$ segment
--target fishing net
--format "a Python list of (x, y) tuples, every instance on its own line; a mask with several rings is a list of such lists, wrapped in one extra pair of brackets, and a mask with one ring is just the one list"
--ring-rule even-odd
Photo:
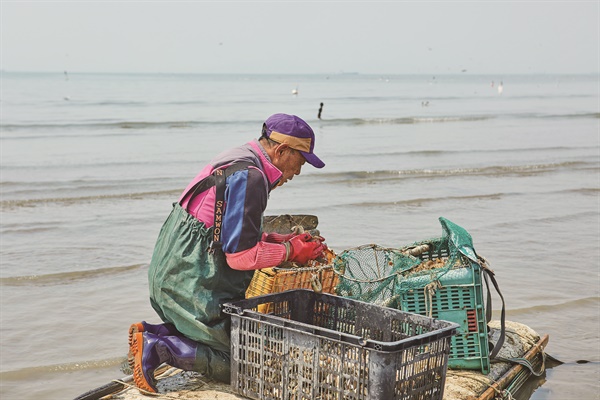
[(470, 234), (463, 228), (440, 216), (443, 232), (441, 237), (416, 242), (401, 248), (385, 248), (372, 243), (342, 251), (334, 260), (334, 270), (341, 277), (336, 290), (338, 295), (393, 308), (399, 308), (399, 302), (403, 294), (411, 290), (422, 289), (436, 282), (453, 268), (458, 268), (469, 263), (465, 258), (478, 262)]

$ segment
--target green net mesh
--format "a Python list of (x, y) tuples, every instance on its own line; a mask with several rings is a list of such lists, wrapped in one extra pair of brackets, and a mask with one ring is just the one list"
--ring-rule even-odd
[(399, 301), (403, 293), (426, 286), (437, 281), (450, 270), (468, 265), (466, 258), (477, 262), (477, 256), (473, 247), (471, 236), (465, 229), (440, 216), (443, 233), (441, 237), (416, 242), (401, 248), (386, 248), (373, 244), (364, 245), (341, 252), (334, 261), (334, 269), (340, 278), (336, 291), (338, 295), (377, 304), (388, 307), (399, 308)]

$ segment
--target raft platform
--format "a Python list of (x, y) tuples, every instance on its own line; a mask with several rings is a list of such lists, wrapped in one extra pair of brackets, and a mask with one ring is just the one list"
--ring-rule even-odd
[[(443, 400), (488, 400), (513, 398), (526, 381), (533, 375), (541, 376), (545, 371), (546, 356), (544, 350), (549, 340), (549, 335), (540, 336), (528, 326), (515, 322), (505, 321), (505, 342), (498, 355), (499, 360), (492, 361), (490, 373), (486, 375), (474, 370), (449, 369), (447, 372)], [(155, 373), (159, 393), (143, 393), (136, 387), (131, 375), (113, 381), (79, 396), (74, 400), (146, 400), (150, 399), (169, 400), (175, 399), (184, 400), (238, 400), (247, 398), (235, 394), (229, 385), (204, 379), (202, 375), (194, 372), (188, 372), (162, 365)], [(496, 341), (500, 335), (500, 321), (491, 321), (489, 325), (492, 343)], [(520, 360), (521, 363), (506, 360)]]

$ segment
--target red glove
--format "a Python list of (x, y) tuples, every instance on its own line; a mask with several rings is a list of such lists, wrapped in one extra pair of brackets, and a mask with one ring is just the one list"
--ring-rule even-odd
[(317, 236), (313, 235), (312, 238), (313, 241), (318, 241), (324, 244), (324, 243), (326, 239), (323, 237), (319, 235)]
[(321, 242), (321, 243), (325, 242), (326, 239), (320, 235), (320, 231), (317, 229), (312, 229), (308, 231), (307, 231), (311, 236), (313, 241), (317, 240)]
[(271, 243), (283, 243), (289, 241), (293, 236), (294, 238), (295, 234), (281, 234), (272, 232), (270, 233), (263, 233), (262, 238), (262, 240)]
[(312, 236), (308, 233), (304, 233), (294, 237), (289, 241), (290, 253), (287, 261), (294, 261), (304, 265), (309, 261), (323, 256), (324, 246), (320, 240), (313, 240)]

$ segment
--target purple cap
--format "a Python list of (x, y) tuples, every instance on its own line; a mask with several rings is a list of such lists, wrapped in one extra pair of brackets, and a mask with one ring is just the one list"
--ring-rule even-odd
[(307, 162), (317, 168), (321, 168), (325, 166), (324, 162), (322, 161), (313, 153), (315, 141), (315, 136), (311, 127), (302, 119), (294, 115), (279, 113), (271, 116), (266, 120), (263, 126), (263, 134), (269, 138), (279, 143), (285, 143), (291, 148), (297, 150), (303, 155)]

